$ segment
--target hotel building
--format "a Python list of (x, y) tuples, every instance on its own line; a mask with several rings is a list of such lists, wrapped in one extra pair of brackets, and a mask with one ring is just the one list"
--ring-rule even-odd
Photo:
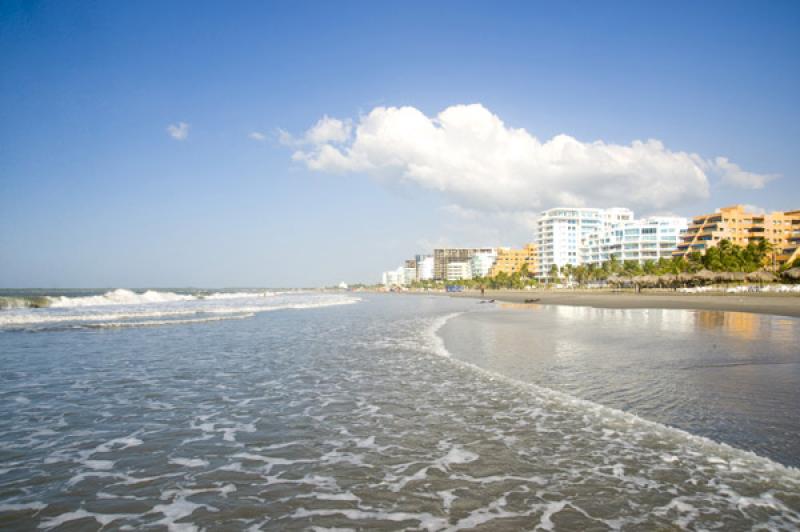
[(499, 255), (504, 248), (498, 248), (496, 252), (492, 253), (478, 253), (472, 256), (469, 262), (471, 269), (472, 277), (484, 277), (488, 276)]
[(508, 275), (520, 271), (523, 265), (527, 265), (528, 272), (532, 275), (536, 275), (538, 268), (538, 255), (536, 245), (530, 242), (521, 249), (503, 248), (499, 248), (496, 259), (489, 273), (492, 278), (503, 272)]
[(471, 279), (473, 276), (470, 262), (454, 262), (452, 261), (447, 264), (446, 277), (446, 281), (453, 281)]
[(430, 255), (415, 255), (416, 269), (416, 281), (425, 281), (433, 279), (434, 263), (434, 258)]
[(741, 246), (746, 246), (751, 242), (768, 241), (773, 245), (775, 266), (800, 258), (800, 210), (782, 212), (778, 211), (767, 214), (748, 213), (743, 205), (735, 205), (718, 209), (715, 213), (694, 217), (673, 256), (684, 257), (689, 253), (696, 252), (703, 254), (711, 247), (716, 246), (722, 238)]
[(674, 251), (688, 227), (688, 219), (679, 217), (651, 217), (646, 219), (626, 221), (610, 226), (591, 234), (584, 239), (581, 249), (581, 263), (599, 266), (615, 257), (619, 262), (636, 261), (641, 264), (649, 260), (656, 261), (661, 258), (671, 258)]
[(433, 278), (436, 280), (447, 280), (447, 267), (450, 262), (468, 262), (475, 254), (496, 254), (496, 248), (440, 248), (434, 250), (434, 265)]
[(624, 208), (599, 209), (595, 208), (575, 208), (560, 207), (543, 211), (537, 220), (534, 241), (538, 250), (538, 268), (535, 276), (542, 281), (548, 278), (550, 269), (554, 265), (561, 267), (567, 264), (578, 265), (581, 260), (581, 249), (583, 241), (590, 235), (601, 231), (619, 223), (632, 220), (634, 215), (631, 210)]

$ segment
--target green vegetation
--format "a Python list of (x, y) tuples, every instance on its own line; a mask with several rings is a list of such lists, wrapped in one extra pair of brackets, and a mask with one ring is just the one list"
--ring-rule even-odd
[[(584, 286), (589, 283), (605, 281), (609, 279), (686, 274), (695, 274), (705, 269), (712, 272), (751, 273), (763, 269), (765, 265), (769, 265), (774, 255), (773, 246), (765, 239), (742, 247), (727, 240), (721, 240), (717, 246), (709, 248), (705, 254), (694, 252), (688, 254), (686, 258), (673, 257), (647, 261), (641, 264), (636, 261), (620, 261), (614, 256), (600, 266), (592, 264), (574, 266), (569, 264), (560, 268), (554, 264), (549, 270), (547, 282), (553, 284), (568, 281)], [(498, 289), (502, 288), (519, 289), (538, 285), (525, 264), (520, 271), (510, 275), (501, 273), (494, 277), (481, 277), (467, 280), (453, 281), (426, 281), (412, 283), (411, 288), (442, 288), (446, 285), (459, 285), (472, 289)], [(800, 266), (800, 258), (792, 264), (784, 265), (780, 270), (785, 271), (791, 268)]]

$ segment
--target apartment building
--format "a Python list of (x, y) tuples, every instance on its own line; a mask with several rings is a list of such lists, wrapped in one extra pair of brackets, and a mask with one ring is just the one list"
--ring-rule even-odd
[(680, 217), (650, 217), (645, 219), (625, 221), (607, 227), (590, 235), (584, 239), (581, 249), (581, 263), (599, 265), (614, 258), (620, 262), (629, 261), (636, 261), (641, 264), (649, 260), (656, 261), (661, 258), (671, 258), (688, 226), (688, 219)]
[(503, 248), (498, 248), (496, 252), (492, 253), (478, 253), (472, 256), (469, 262), (470, 262), (472, 277), (485, 277), (489, 275), (489, 273), (496, 261)]
[(743, 205), (735, 205), (718, 209), (715, 213), (694, 217), (672, 256), (683, 257), (692, 252), (705, 253), (708, 248), (716, 246), (720, 240), (726, 239), (737, 245), (745, 246), (752, 242), (767, 241), (771, 243), (775, 251), (773, 259), (776, 266), (800, 257), (798, 250), (800, 246), (800, 211), (796, 210), (783, 212), (779, 211), (763, 214), (748, 212)]
[(439, 248), (434, 250), (433, 259), (434, 257), (434, 265), (433, 278), (436, 280), (447, 280), (447, 267), (450, 262), (468, 262), (474, 255), (482, 253), (485, 254), (497, 254), (496, 248)]
[(531, 275), (535, 275), (538, 270), (538, 255), (536, 245), (531, 243), (525, 245), (522, 249), (502, 248), (498, 248), (497, 257), (489, 273), (493, 278), (502, 272), (509, 275), (519, 271), (523, 265), (527, 265), (527, 269)]
[(434, 271), (434, 259), (432, 255), (415, 255), (416, 269), (416, 281), (425, 281), (433, 279)]
[(447, 264), (446, 277), (446, 281), (453, 281), (471, 279), (473, 276), (471, 267), (469, 261), (458, 262), (452, 261)]
[(581, 249), (583, 241), (592, 234), (611, 227), (620, 223), (633, 220), (634, 215), (631, 210), (624, 208), (601, 209), (597, 208), (578, 208), (557, 207), (542, 212), (536, 223), (534, 242), (538, 250), (538, 268), (535, 276), (542, 281), (548, 278), (550, 269), (554, 265), (561, 267), (567, 264), (578, 265), (581, 261)]

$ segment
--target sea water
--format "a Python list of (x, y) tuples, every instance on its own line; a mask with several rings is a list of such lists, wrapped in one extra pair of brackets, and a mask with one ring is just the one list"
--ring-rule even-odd
[[(417, 296), (255, 292), (234, 293), (127, 292), (50, 296), (30, 308), (24, 293), (0, 312), (0, 528), (138, 529), (157, 526), (175, 530), (223, 529), (394, 529), (579, 530), (691, 528), (735, 530), (800, 528), (800, 472), (779, 459), (785, 450), (755, 452), (724, 440), (727, 432), (691, 432), (704, 424), (669, 423), (684, 410), (670, 406), (669, 391), (698, 345), (694, 373), (730, 370), (706, 357), (710, 335), (729, 347), (731, 332), (699, 327), (692, 311), (663, 311), (663, 327), (657, 319), (593, 313), (573, 315), (545, 307), (538, 316), (463, 299)], [(647, 381), (661, 387), (657, 394), (641, 394), (648, 408), (636, 409), (636, 391), (615, 398), (613, 387), (646, 387), (620, 369), (626, 351), (634, 364), (663, 357), (666, 370)], [(592, 369), (604, 364), (583, 349), (593, 344), (585, 326), (599, 334), (597, 345), (617, 344), (617, 353), (592, 385), (593, 371), (569, 378), (582, 356)], [(776, 330), (796, 334), (797, 322), (765, 316), (752, 334), (768, 340)], [(793, 364), (780, 339), (765, 343), (765, 359)], [(760, 381), (743, 378), (737, 387), (758, 401)], [(721, 403), (715, 401), (705, 414), (710, 418)], [(663, 401), (665, 414), (658, 416), (657, 401)], [(797, 437), (796, 423), (785, 428)]]

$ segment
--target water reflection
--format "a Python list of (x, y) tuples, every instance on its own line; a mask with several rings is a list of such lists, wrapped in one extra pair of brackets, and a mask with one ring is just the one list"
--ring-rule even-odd
[(450, 321), (441, 331), (448, 349), (458, 358), (514, 378), (565, 391), (571, 394), (754, 451), (793, 465), (800, 465), (800, 421), (795, 413), (800, 409), (800, 321), (796, 319), (744, 313), (663, 309), (609, 309), (573, 306), (509, 305), (497, 309), (470, 313)]

